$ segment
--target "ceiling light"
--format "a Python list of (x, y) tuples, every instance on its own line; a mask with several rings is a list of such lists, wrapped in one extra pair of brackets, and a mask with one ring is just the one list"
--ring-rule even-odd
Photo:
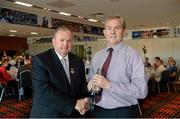
[(22, 2), (16, 1), (13, 3), (21, 5), (28, 7), (32, 7), (33, 5)]
[(9, 30), (9, 32), (18, 32), (15, 30)]
[(8, 36), (16, 36), (12, 34), (11, 34)]
[(79, 16), (77, 17), (83, 19), (85, 17)]
[(30, 33), (34, 35), (38, 34), (39, 33), (33, 32)]
[(59, 12), (59, 14), (67, 16), (71, 16), (71, 14), (63, 12)]
[(88, 21), (94, 22), (98, 22), (98, 20), (92, 19), (88, 19)]

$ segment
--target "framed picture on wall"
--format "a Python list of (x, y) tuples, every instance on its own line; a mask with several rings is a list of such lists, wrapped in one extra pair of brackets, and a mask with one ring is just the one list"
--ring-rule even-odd
[(180, 26), (175, 28), (174, 29), (174, 37), (180, 37)]
[(0, 22), (9, 23), (17, 24), (26, 25), (36, 26), (37, 24), (37, 15), (29, 13), (18, 11), (5, 8), (0, 8)]
[(170, 29), (157, 29), (155, 33), (154, 31), (154, 36), (158, 38), (166, 38), (170, 37)]
[(132, 34), (132, 39), (141, 39), (143, 32), (144, 31), (133, 31)]

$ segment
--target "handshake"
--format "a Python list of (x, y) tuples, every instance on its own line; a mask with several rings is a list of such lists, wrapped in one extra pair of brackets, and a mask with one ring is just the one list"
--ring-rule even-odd
[[(92, 109), (93, 107), (92, 108), (93, 99), (89, 98), (83, 98), (85, 99), (81, 99), (77, 100), (76, 104), (75, 109), (78, 110), (81, 115), (84, 115), (87, 111)], [(93, 95), (97, 92), (95, 91), (98, 91), (101, 89), (99, 87), (94, 84), (94, 82), (95, 78), (94, 78), (90, 81), (89, 82), (87, 87), (90, 92), (91, 90), (91, 95)]]
[(81, 115), (83, 115), (87, 112), (86, 111), (90, 110), (91, 102), (92, 102), (91, 99), (87, 98), (83, 98), (85, 99), (81, 99), (77, 100), (76, 104), (75, 109), (78, 110)]
[[(100, 88), (107, 90), (109, 90), (111, 85), (109, 80), (107, 80), (104, 76), (97, 74), (95, 74), (92, 80), (90, 80), (87, 87), (90, 92), (91, 90), (91, 95), (94, 96), (102, 89)], [(85, 99), (81, 99), (77, 100), (76, 104), (75, 109), (78, 110), (81, 115), (84, 115), (86, 112), (87, 111), (91, 109), (92, 109), (92, 104), (94, 101), (92, 99), (88, 98), (83, 98)]]

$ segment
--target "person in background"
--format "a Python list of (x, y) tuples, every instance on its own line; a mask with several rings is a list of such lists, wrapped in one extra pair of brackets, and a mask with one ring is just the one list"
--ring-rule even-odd
[(169, 57), (168, 60), (166, 67), (168, 70), (171, 65), (170, 64), (170, 62), (173, 60), (175, 59), (173, 57)]
[(26, 57), (23, 62), (22, 60), (20, 63), (20, 67), (18, 68), (17, 79), (21, 78), (20, 77), (20, 73), (23, 71), (27, 70), (31, 70), (32, 65), (31, 61), (32, 60)]
[(146, 57), (144, 63), (144, 64), (146, 68), (151, 67), (151, 63), (149, 63), (149, 59), (150, 58)]
[(17, 81), (9, 75), (8, 71), (6, 69), (8, 65), (8, 60), (4, 59), (6, 60), (2, 60), (2, 66), (0, 67), (1, 79), (0, 81), (2, 86), (8, 86), (13, 88), (17, 97), (18, 94), (18, 88)]
[(174, 81), (175, 81), (176, 76), (177, 72), (176, 61), (174, 60), (170, 60), (169, 62), (169, 66), (168, 71), (170, 71), (170, 74), (169, 81), (173, 82)]
[[(119, 16), (111, 16), (105, 20), (104, 24), (105, 28), (103, 32), (108, 42), (107, 47), (103, 49), (96, 53), (92, 59), (91, 64), (91, 68), (90, 68), (88, 88), (89, 91), (93, 90), (93, 86), (97, 86), (101, 88), (100, 97), (95, 96), (95, 101), (96, 103), (93, 110), (90, 115), (94, 118), (128, 118), (137, 117), (137, 109), (138, 99), (142, 99), (146, 97), (148, 91), (147, 88), (147, 81), (145, 78), (145, 74), (143, 61), (140, 55), (135, 50), (128, 46), (123, 43), (123, 37), (126, 32), (126, 27), (125, 22), (123, 18)], [(104, 67), (105, 63), (110, 56), (112, 56), (111, 59), (108, 70)], [(100, 69), (102, 74), (95, 74)], [(107, 73), (104, 72), (107, 71)]]
[(156, 82), (160, 82), (161, 78), (161, 73), (166, 70), (165, 66), (164, 65), (163, 60), (157, 60), (157, 68), (155, 72), (155, 80)]
[[(19, 89), (20, 87), (19, 92), (22, 96), (23, 94), (23, 98), (31, 98), (32, 96), (32, 89), (31, 85), (29, 85), (32, 84), (32, 83), (29, 82), (31, 82), (31, 79), (29, 76), (30, 75), (25, 74), (25, 76), (27, 80), (25, 80), (28, 82), (22, 81), (22, 78), (20, 81), (20, 79), (22, 75), (21, 73), (25, 72), (26, 71), (32, 72), (31, 71), (31, 63), (30, 59), (26, 58), (25, 57), (24, 61), (21, 61), (20, 64), (20, 68), (19, 66), (17, 74), (17, 78), (19, 85)], [(27, 81), (29, 78), (30, 81)], [(27, 84), (27, 83), (30, 83), (30, 84), (28, 84), (28, 87)], [(24, 86), (22, 86), (23, 84)], [(21, 88), (23, 87), (23, 89)]]
[(10, 66), (9, 69), (9, 73), (12, 78), (16, 79), (17, 74), (18, 70), (16, 66), (16, 62), (15, 59), (11, 59), (9, 62)]
[(1, 14), (0, 18), (0, 22), (5, 23), (12, 23), (12, 15), (10, 14), (10, 10), (5, 8), (3, 8), (2, 10), (1, 8), (1, 12), (0, 16)]
[(72, 39), (73, 41), (72, 31), (66, 26), (62, 26), (56, 30), (53, 37), (52, 42), (54, 48), (37, 55), (33, 57), (32, 62), (32, 68), (31, 72), (33, 88), (34, 90), (32, 107), (30, 115), (31, 118), (55, 118), (80, 117), (88, 110), (89, 106), (89, 102), (86, 96), (88, 95), (87, 84), (85, 77), (85, 72), (83, 60), (79, 57), (75, 55), (70, 52), (72, 47)]
[(156, 70), (158, 66), (157, 67), (157, 63), (160, 59), (161, 61), (160, 57), (155, 57), (154, 59), (155, 61), (154, 66), (154, 70)]
[(145, 73), (147, 81), (149, 81), (149, 78), (150, 80), (153, 76), (154, 78), (154, 72), (155, 72), (153, 67), (152, 66), (150, 62), (149, 64), (149, 58), (147, 57), (145, 57), (144, 65), (145, 67), (144, 66), (145, 70)]

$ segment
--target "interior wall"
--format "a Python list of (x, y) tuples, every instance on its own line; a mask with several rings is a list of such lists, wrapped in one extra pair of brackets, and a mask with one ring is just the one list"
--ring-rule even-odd
[(31, 55), (35, 55), (40, 53), (44, 51), (53, 47), (51, 43), (43, 43), (39, 44), (29, 44), (28, 47), (28, 53)]
[(27, 38), (14, 37), (0, 36), (0, 50), (12, 50), (17, 51), (28, 50)]
[(147, 50), (146, 57), (148, 57), (150, 61), (150, 63), (154, 63), (154, 57), (159, 56), (164, 62), (164, 64), (167, 64), (167, 61), (168, 57), (174, 57), (175, 61), (176, 59), (177, 66), (180, 66), (180, 46), (179, 48), (180, 44), (180, 38), (159, 38), (155, 39), (150, 39), (134, 40), (125, 40), (124, 42), (129, 45), (136, 49), (142, 56), (143, 57), (144, 57), (143, 50), (142, 51), (143, 45), (145, 45)]
[[(144, 57), (142, 49), (145, 44), (147, 50), (146, 57), (148, 57), (150, 61), (150, 63), (154, 63), (154, 57), (158, 56), (163, 59), (165, 65), (167, 62), (167, 58), (173, 56), (177, 63), (177, 66), (180, 66), (180, 45), (180, 38), (158, 38), (156, 39), (145, 39), (131, 40), (124, 40), (125, 43), (129, 45), (135, 49)], [(99, 50), (105, 47), (107, 42), (105, 39), (99, 39), (98, 41), (86, 42), (77, 42), (73, 44), (76, 45), (84, 45), (85, 49), (87, 47), (91, 47), (92, 51), (92, 55), (93, 54)], [(29, 44), (29, 53), (33, 55), (37, 54), (48, 49), (52, 47), (52, 44), (50, 43), (46, 44)]]

